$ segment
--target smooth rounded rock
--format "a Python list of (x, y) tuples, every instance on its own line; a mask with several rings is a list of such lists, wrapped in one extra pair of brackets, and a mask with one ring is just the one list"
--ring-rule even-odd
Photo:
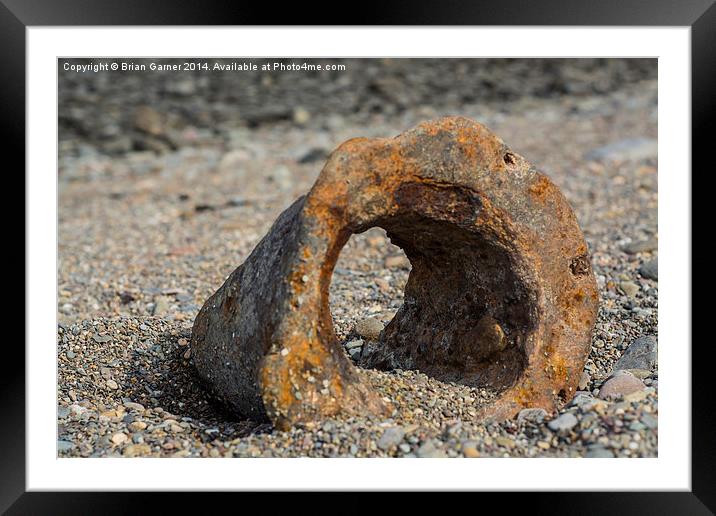
[(624, 371), (620, 371), (607, 380), (602, 386), (599, 392), (598, 397), (602, 399), (615, 399), (636, 392), (640, 391), (646, 388), (643, 382), (630, 373)]

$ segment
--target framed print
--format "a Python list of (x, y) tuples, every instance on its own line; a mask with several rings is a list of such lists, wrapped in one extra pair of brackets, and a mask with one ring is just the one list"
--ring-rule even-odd
[(141, 491), (353, 490), (528, 491), (532, 507), (578, 502), (581, 512), (627, 511), (709, 513), (713, 510), (713, 446), (705, 351), (691, 344), (691, 169), (707, 155), (706, 130), (712, 114), (714, 7), (708, 2), (601, 5), (509, 2), (499, 10), (470, 6), (384, 6), (361, 25), (336, 25), (299, 15), (283, 26), (293, 8), (272, 17), (252, 8), (155, 4), (135, 9), (128, 5), (5, 1), (0, 8), (6, 77), (2, 89), (7, 148), (26, 170), (26, 350), (13, 356), (3, 389), (10, 425), (3, 425), (3, 508), (12, 513), (132, 512)]

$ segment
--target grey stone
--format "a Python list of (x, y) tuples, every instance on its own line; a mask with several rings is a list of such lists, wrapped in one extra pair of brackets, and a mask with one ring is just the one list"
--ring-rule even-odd
[(446, 453), (443, 450), (436, 448), (432, 441), (427, 441), (421, 445), (417, 451), (417, 456), (420, 458), (442, 458), (446, 457)]
[(577, 425), (578, 421), (575, 415), (570, 412), (566, 412), (548, 423), (548, 426), (551, 430), (556, 432), (561, 431), (567, 431), (571, 429)]
[(614, 455), (612, 451), (608, 449), (601, 446), (594, 446), (589, 449), (585, 455), (586, 458), (614, 458)]
[(642, 414), (640, 419), (643, 424), (648, 428), (653, 430), (657, 428), (658, 426), (658, 419), (652, 415), (648, 414)]
[(517, 423), (530, 422), (541, 423), (547, 417), (547, 413), (544, 409), (538, 408), (527, 408), (520, 411), (517, 417)]
[(355, 339), (345, 344), (346, 349), (349, 350), (356, 348), (361, 348), (364, 344), (362, 339)]
[(398, 445), (402, 440), (406, 432), (400, 427), (392, 427), (385, 430), (385, 431), (377, 443), (378, 447), (383, 450), (387, 450), (394, 446)]
[(570, 403), (570, 405), (580, 407), (595, 400), (594, 398), (589, 392), (583, 391), (578, 391), (575, 396)]
[(69, 350), (67, 352), (66, 350), (65, 356), (69, 359), (74, 359), (76, 355), (73, 351)]
[(642, 264), (639, 269), (639, 272), (642, 277), (653, 280), (658, 281), (658, 257)]
[(657, 365), (657, 339), (653, 336), (641, 336), (632, 342), (618, 361), (615, 363), (614, 370), (625, 370), (630, 369), (651, 370)]
[(640, 241), (632, 242), (623, 246), (622, 245), (622, 250), (628, 254), (634, 254), (653, 251), (658, 248), (658, 241), (653, 238), (648, 239)]
[(66, 406), (59, 406), (58, 409), (58, 417), (59, 419), (63, 419), (69, 416), (70, 412), (70, 407)]
[(70, 451), (75, 448), (75, 446), (72, 442), (64, 440), (58, 440), (57, 443), (57, 448), (58, 452), (65, 452)]

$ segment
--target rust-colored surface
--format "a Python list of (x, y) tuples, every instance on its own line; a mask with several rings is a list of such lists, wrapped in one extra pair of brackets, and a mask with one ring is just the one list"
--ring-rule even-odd
[(418, 369), (441, 380), (488, 386), (501, 392), (497, 400), (482, 411), (483, 418), (507, 419), (526, 407), (541, 407), (551, 411), (573, 395), (589, 350), (599, 300), (586, 245), (571, 208), (556, 186), (481, 124), (464, 118), (450, 117), (424, 123), (392, 139), (352, 139), (333, 151), (312, 189), (281, 214), (265, 238), (204, 305), (194, 324), (191, 355), (201, 378), (235, 411), (251, 418), (270, 418), (279, 429), (340, 414), (390, 414), (391, 407), (363, 384), (337, 342), (328, 305), (328, 291), (336, 259), (350, 235), (380, 225), (394, 243), (404, 250), (412, 265), (403, 306), (381, 334), (380, 344), (372, 354), (361, 359), (363, 367)]

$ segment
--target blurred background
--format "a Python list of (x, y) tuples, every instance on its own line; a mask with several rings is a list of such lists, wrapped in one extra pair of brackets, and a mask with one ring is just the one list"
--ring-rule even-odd
[[(402, 116), (413, 110), (430, 117), (441, 111), (458, 112), (468, 106), (488, 106), (507, 114), (521, 108), (526, 99), (585, 98), (609, 93), (639, 82), (656, 80), (657, 68), (655, 59), (336, 59), (304, 60), (292, 59), (210, 60), (223, 64), (250, 62), (258, 65), (259, 71), (185, 72), (163, 71), (77, 73), (63, 70), (63, 63), (74, 65), (93, 63), (101, 60), (73, 59), (59, 62), (59, 126), (60, 156), (98, 153), (113, 155), (142, 150), (166, 151), (189, 145), (223, 145), (229, 148), (238, 144), (244, 133), (240, 130), (275, 124), (300, 126), (327, 132), (349, 120), (354, 123), (368, 124)], [(261, 71), (261, 64), (298, 62), (344, 65), (345, 71)], [(157, 59), (161, 64), (183, 64), (183, 59)], [(132, 63), (149, 65), (153, 60), (132, 58)]]

